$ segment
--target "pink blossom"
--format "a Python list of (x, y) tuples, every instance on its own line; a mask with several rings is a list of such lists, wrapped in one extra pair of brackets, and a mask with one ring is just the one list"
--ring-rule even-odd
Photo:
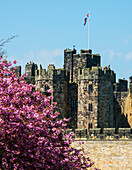
[(15, 60), (14, 59), (13, 64), (16, 64), (18, 62)]
[[(65, 170), (72, 169), (82, 169), (85, 165), (85, 169), (92, 166), (90, 160), (85, 159), (81, 154), (80, 150), (77, 150), (70, 147), (70, 145), (73, 141), (74, 133), (67, 134), (66, 131), (63, 136), (62, 130), (66, 129), (67, 123), (70, 120), (66, 118), (60, 120), (58, 112), (53, 112), (55, 107), (56, 103), (50, 104), (50, 100), (53, 99), (53, 96), (46, 97), (38, 91), (33, 92), (32, 88), (36, 86), (32, 85), (28, 85), (24, 79), (25, 75), (22, 75), (20, 81), (16, 76), (10, 69), (11, 63), (4, 59), (2, 61), (0, 57), (0, 149), (0, 153), (2, 162), (1, 169), (41, 169), (61, 169), (65, 168)], [(49, 90), (50, 94), (54, 91)], [(16, 60), (12, 63), (16, 64)], [(84, 160), (83, 165), (81, 160)]]
[(48, 91), (46, 92), (53, 93), (53, 90), (49, 89), (50, 90), (46, 90)]
[(14, 70), (16, 70), (16, 67), (13, 67)]

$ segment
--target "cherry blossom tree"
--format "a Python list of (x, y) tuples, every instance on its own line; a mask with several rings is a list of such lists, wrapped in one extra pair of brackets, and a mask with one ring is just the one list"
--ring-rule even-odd
[[(50, 104), (50, 100), (54, 97), (51, 95), (47, 97), (38, 91), (34, 91), (35, 86), (31, 84), (27, 85), (24, 79), (24, 75), (19, 79), (14, 72), (10, 70), (10, 66), (13, 64), (2, 57), (0, 57), (0, 169), (37, 169), (35, 170), (43, 169), (47, 170), (48, 169), (64, 170), (75, 169), (85, 169), (92, 166), (94, 164), (80, 151), (69, 146), (74, 140), (74, 133), (72, 132), (69, 134), (66, 133), (66, 125), (69, 120), (67, 119), (60, 120), (58, 117), (59, 113), (55, 111), (56, 103)], [(50, 89), (48, 93), (53, 93)], [(16, 60), (12, 63), (16, 64)]]

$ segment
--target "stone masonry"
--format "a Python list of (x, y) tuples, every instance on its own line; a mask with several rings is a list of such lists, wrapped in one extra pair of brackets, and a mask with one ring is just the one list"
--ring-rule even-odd
[[(70, 118), (69, 127), (73, 129), (77, 128), (81, 129), (102, 128), (132, 128), (132, 77), (130, 77), (129, 84), (129, 89), (127, 80), (123, 79), (119, 79), (118, 83), (116, 83), (116, 75), (113, 70), (110, 69), (110, 66), (106, 66), (102, 69), (100, 64), (101, 60), (101, 56), (98, 54), (92, 54), (92, 50), (89, 49), (80, 51), (80, 54), (77, 54), (75, 48), (71, 50), (67, 48), (64, 51), (64, 69), (56, 69), (53, 64), (48, 65), (48, 70), (42, 68), (41, 64), (39, 70), (38, 67), (35, 63), (31, 62), (27, 63), (25, 69), (26, 75), (25, 80), (29, 83), (36, 84), (36, 89), (49, 96), (48, 89), (54, 89), (53, 95), (54, 97), (53, 101), (57, 103), (57, 109), (60, 113), (61, 117), (65, 117)], [(20, 74), (21, 70), (20, 65), (15, 72)]]
[(80, 146), (79, 141), (74, 141), (76, 142), (72, 143), (72, 147), (77, 148), (75, 149), (80, 149), (84, 148), (84, 150), (88, 155), (91, 160), (95, 163), (91, 168), (88, 169), (93, 170), (94, 170), (95, 167), (99, 169), (100, 170), (132, 170), (132, 141), (129, 141), (122, 140), (118, 141), (82, 141), (82, 143)]

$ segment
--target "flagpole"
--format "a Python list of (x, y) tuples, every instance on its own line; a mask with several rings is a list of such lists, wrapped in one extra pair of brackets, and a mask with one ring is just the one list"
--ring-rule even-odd
[(90, 12), (89, 12), (88, 25), (88, 50), (90, 46)]

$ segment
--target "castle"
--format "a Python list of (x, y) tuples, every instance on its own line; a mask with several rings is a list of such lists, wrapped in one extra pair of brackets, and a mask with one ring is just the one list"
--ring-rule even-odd
[[(53, 64), (48, 65), (48, 70), (42, 68), (41, 64), (39, 70), (37, 64), (31, 62), (26, 64), (25, 69), (26, 78), (27, 83), (36, 84), (36, 89), (40, 90), (44, 94), (48, 95), (47, 89), (54, 89), (53, 95), (54, 97), (53, 101), (57, 102), (57, 106), (56, 111), (60, 112), (60, 116), (70, 118), (69, 128), (88, 129), (95, 128), (132, 128), (132, 77), (129, 78), (129, 89), (128, 86), (128, 81), (124, 79), (120, 79), (116, 83), (116, 75), (114, 71), (110, 69), (110, 66), (106, 66), (102, 69), (100, 62), (102, 57), (98, 54), (92, 54), (92, 50), (81, 50), (79, 55), (77, 54), (75, 48), (71, 50), (67, 48), (64, 51), (64, 68), (60, 69), (56, 69)], [(20, 77), (21, 74), (21, 66), (17, 66), (16, 71)]]

